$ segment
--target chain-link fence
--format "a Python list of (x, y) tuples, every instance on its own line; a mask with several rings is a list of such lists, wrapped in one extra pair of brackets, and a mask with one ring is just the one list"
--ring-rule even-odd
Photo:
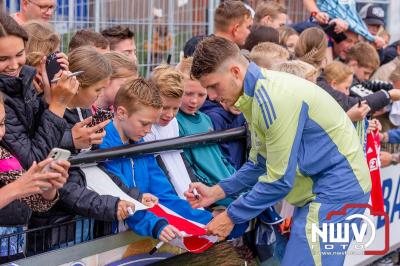
[[(213, 12), (219, 1), (215, 0), (57, 0), (57, 8), (54, 15), (53, 25), (62, 37), (61, 49), (67, 51), (69, 40), (78, 29), (89, 28), (99, 31), (114, 25), (125, 25), (135, 32), (135, 40), (137, 48), (137, 55), (141, 74), (146, 75), (155, 66), (168, 59), (173, 64), (178, 63), (180, 54), (186, 41), (195, 35), (212, 33), (213, 25)], [(13, 0), (7, 0), (5, 4), (10, 14), (20, 9), (19, 1)]]

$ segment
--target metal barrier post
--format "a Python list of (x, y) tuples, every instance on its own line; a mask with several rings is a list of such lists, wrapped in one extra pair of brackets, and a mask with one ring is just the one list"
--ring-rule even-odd
[(149, 3), (148, 8), (149, 24), (146, 26), (148, 27), (147, 32), (147, 71), (146, 75), (148, 76), (150, 75), (152, 59), (152, 51), (153, 27), (153, 21), (154, 17), (153, 12), (154, 0), (150, 0)]
[(168, 0), (168, 33), (171, 33), (172, 37), (172, 44), (169, 52), (171, 55), (171, 63), (174, 62), (175, 62), (175, 52), (174, 54), (175, 48), (175, 40), (174, 21), (174, 16), (175, 10), (174, 12), (175, 6), (175, 0)]
[(100, 28), (100, 0), (95, 0), (94, 9), (95, 20), (94, 23), (95, 31), (98, 32), (99, 32)]

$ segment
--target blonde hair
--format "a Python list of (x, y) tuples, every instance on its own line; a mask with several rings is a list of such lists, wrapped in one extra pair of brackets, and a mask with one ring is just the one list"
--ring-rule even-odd
[(318, 70), (313, 66), (312, 65), (300, 60), (291, 60), (293, 61), (289, 61), (273, 65), (272, 70), (284, 72), (292, 74), (305, 79), (310, 80), (315, 77), (318, 73)]
[(150, 79), (155, 85), (159, 90), (163, 97), (172, 98), (180, 98), (183, 96), (184, 88), (184, 83), (183, 85), (184, 78), (181, 72), (174, 68), (168, 65), (164, 64), (159, 66), (154, 69)]
[(294, 29), (290, 27), (284, 26), (285, 27), (281, 27), (278, 29), (279, 35), (279, 44), (285, 46), (287, 42), (289, 37), (293, 35), (299, 36), (298, 32)]
[(255, 12), (254, 21), (258, 24), (264, 17), (269, 16), (274, 19), (275, 18), (281, 13), (286, 14), (287, 10), (284, 5), (281, 4), (274, 1), (265, 1), (257, 5)]
[(71, 72), (84, 71), (84, 73), (76, 77), (79, 82), (82, 90), (100, 81), (110, 77), (112, 73), (112, 67), (109, 61), (101, 54), (96, 51), (95, 48), (88, 46), (82, 46), (84, 47), (79, 47), (70, 52), (68, 56), (69, 62), (69, 68)]
[(366, 42), (359, 42), (353, 46), (347, 53), (346, 62), (348, 62), (352, 60), (356, 61), (359, 67), (371, 68), (373, 71), (377, 69), (380, 65), (380, 61), (379, 56), (376, 50), (373, 46)]
[(55, 31), (53, 27), (49, 24), (45, 22), (39, 21), (31, 21), (23, 25), (24, 30), (28, 33), (29, 37), (28, 41), (25, 46), (26, 56), (26, 64), (34, 67), (38, 66), (43, 57), (48, 55), (53, 52), (57, 51), (60, 44), (60, 37)]
[(323, 62), (326, 57), (327, 45), (327, 41), (326, 36), (323, 30), (318, 28), (314, 27), (305, 30), (301, 33), (298, 41), (295, 47), (295, 54), (297, 58), (310, 64), (315, 67), (320, 68)]
[(113, 51), (103, 54), (103, 56), (110, 62), (112, 69), (111, 79), (124, 78), (136, 78), (138, 75), (138, 69), (136, 63), (132, 62), (129, 57), (125, 55), (118, 52)]
[(327, 82), (331, 84), (334, 80), (338, 83), (341, 83), (345, 81), (349, 76), (353, 75), (353, 72), (351, 68), (345, 64), (341, 62), (337, 61), (333, 61), (333, 62), (327, 65), (324, 69), (324, 76)]
[(389, 80), (392, 82), (396, 82), (400, 81), (400, 68), (399, 64), (391, 74), (390, 73)]
[(181, 72), (184, 77), (185, 78), (190, 79), (191, 77), (191, 70), (193, 62), (193, 57), (189, 57), (187, 58), (183, 58), (176, 67), (177, 70)]
[(283, 47), (277, 44), (269, 42), (262, 42), (264, 43), (260, 43), (254, 47), (251, 51), (249, 56), (251, 60), (255, 62), (258, 65), (265, 68), (270, 68), (276, 60), (284, 61), (288, 60), (290, 55), (288, 51)]
[(161, 109), (163, 105), (162, 104), (162, 99), (159, 91), (153, 82), (147, 80), (141, 77), (140, 78), (128, 80), (118, 91), (115, 98), (114, 105), (115, 111), (120, 106), (124, 107), (128, 111), (128, 115), (130, 115), (138, 110), (140, 106), (152, 107), (156, 109)]

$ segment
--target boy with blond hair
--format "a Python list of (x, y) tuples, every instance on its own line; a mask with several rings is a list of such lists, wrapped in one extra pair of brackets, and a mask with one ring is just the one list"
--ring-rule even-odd
[[(183, 84), (183, 76), (178, 70), (168, 65), (160, 65), (154, 69), (150, 79), (160, 92), (163, 107), (158, 122), (152, 126), (151, 132), (145, 136), (144, 141), (153, 141), (179, 137), (179, 127), (176, 119), (176, 115), (180, 108), (184, 91)], [(184, 159), (181, 151), (172, 151), (159, 154), (156, 157), (157, 162), (164, 172), (173, 186), (178, 196), (184, 199), (183, 193), (186, 191), (190, 183), (196, 179), (192, 172), (188, 167), (187, 163)]]
[[(151, 127), (158, 119), (160, 115), (162, 107), (162, 101), (158, 90), (150, 83), (142, 78), (129, 81), (123, 85), (117, 93), (114, 104), (114, 119), (105, 129), (107, 133), (99, 149), (113, 148), (114, 147), (143, 142), (142, 138), (150, 132)], [(197, 222), (206, 224), (211, 218), (211, 214), (201, 210), (192, 209), (188, 203), (178, 197), (152, 155), (145, 155), (113, 160), (103, 164), (107, 170), (120, 178), (127, 187), (132, 188), (137, 188), (144, 193), (150, 193), (159, 198), (159, 202), (180, 215), (184, 217)], [(167, 242), (180, 235), (179, 231), (165, 220), (157, 217), (149, 212), (138, 211), (132, 216), (127, 219), (127, 223), (132, 230), (141, 235), (151, 236)]]
[(300, 60), (293, 60), (291, 61), (283, 62), (276, 64), (273, 65), (271, 69), (277, 71), (285, 72), (308, 80), (314, 83), (316, 83), (317, 78), (319, 73), (317, 69), (313, 66), (312, 65)]
[[(177, 65), (177, 69), (182, 72), (184, 79), (184, 92), (180, 109), (177, 115), (177, 119), (179, 127), (179, 136), (185, 136), (210, 132), (214, 130), (211, 120), (207, 115), (199, 111), (206, 99), (207, 95), (207, 90), (200, 85), (199, 81), (195, 80), (190, 77), (190, 71), (193, 58), (188, 58), (183, 60)], [(223, 155), (220, 148), (217, 144), (187, 149), (184, 149), (184, 154), (198, 180), (205, 184), (210, 185), (215, 184), (234, 173), (235, 169)], [(228, 201), (219, 203), (222, 205), (226, 205)]]
[[(163, 103), (159, 90), (155, 87), (153, 83), (142, 78), (138, 78), (127, 82), (121, 87), (116, 96), (114, 104), (114, 120), (105, 127), (107, 134), (99, 148), (104, 149), (133, 144), (142, 143), (145, 135), (150, 133), (152, 125), (157, 122), (162, 111)], [(170, 209), (179, 215), (187, 219), (203, 224), (207, 224), (212, 218), (212, 214), (208, 211), (191, 208), (188, 202), (178, 197), (165, 175), (158, 165), (153, 155), (142, 155), (144, 156), (126, 157), (121, 159), (117, 159), (103, 163), (104, 167), (109, 171), (117, 176), (130, 188), (137, 188), (144, 193), (150, 193), (159, 198), (159, 203)], [(168, 224), (167, 220), (160, 218), (149, 212), (143, 211), (137, 211), (133, 216), (129, 217), (126, 221), (130, 228), (138, 234), (152, 236), (162, 241), (167, 242), (177, 237), (182, 237), (180, 231), (173, 226)], [(243, 233), (246, 223), (237, 228), (239, 229), (234, 234), (239, 234)]]
[(272, 65), (288, 61), (290, 55), (287, 49), (277, 44), (269, 42), (260, 43), (253, 48), (250, 53), (250, 60), (254, 62), (261, 67), (265, 68), (270, 69)]

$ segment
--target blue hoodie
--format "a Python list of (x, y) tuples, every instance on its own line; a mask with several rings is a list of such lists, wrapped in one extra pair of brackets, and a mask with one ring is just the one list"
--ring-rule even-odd
[(387, 131), (388, 135), (388, 143), (395, 144), (400, 144), (400, 128), (396, 129), (394, 129)]
[[(214, 130), (218, 131), (221, 130), (225, 130), (239, 127), (244, 126), (246, 122), (243, 114), (235, 115), (227, 111), (218, 103), (210, 100), (206, 100), (200, 111), (205, 113), (210, 117), (214, 127)], [(244, 141), (230, 141), (219, 144), (223, 153), (231, 165), (237, 170), (243, 165), (246, 159), (245, 156), (246, 146)]]
[[(173, 211), (186, 218), (199, 223), (206, 224), (212, 219), (211, 213), (207, 211), (192, 208), (188, 202), (179, 198), (172, 187), (167, 178), (159, 167), (153, 155), (142, 156), (120, 159), (115, 159), (111, 161), (103, 163), (107, 170), (120, 177), (124, 184), (130, 188), (137, 188), (143, 193), (150, 193), (158, 197), (160, 203)], [(152, 236), (157, 239), (160, 232), (167, 224), (166, 220), (156, 217), (153, 213), (145, 211), (138, 211), (131, 217), (127, 219), (127, 223), (132, 230), (139, 234)], [(102, 149), (111, 148), (126, 145), (122, 141), (118, 132), (113, 123), (109, 123), (106, 127), (106, 135), (100, 147)]]

